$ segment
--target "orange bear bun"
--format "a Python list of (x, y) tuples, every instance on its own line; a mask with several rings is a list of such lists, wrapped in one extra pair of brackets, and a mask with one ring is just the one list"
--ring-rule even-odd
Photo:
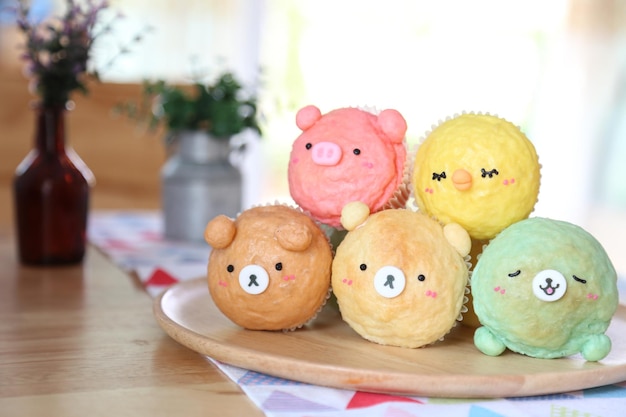
[(326, 236), (314, 221), (297, 209), (282, 205), (271, 205), (247, 209), (234, 220), (223, 215), (217, 216), (208, 223), (205, 232), (206, 241), (212, 246), (208, 268), (208, 284), (211, 297), (221, 312), (239, 326), (254, 330), (294, 330), (314, 318), (329, 297), (332, 251)]

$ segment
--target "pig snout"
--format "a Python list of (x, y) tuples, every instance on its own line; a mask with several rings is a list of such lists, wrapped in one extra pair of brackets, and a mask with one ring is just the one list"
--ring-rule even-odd
[(332, 166), (337, 164), (340, 160), (342, 156), (342, 151), (340, 147), (336, 144), (331, 142), (319, 142), (313, 146), (312, 151), (312, 158), (314, 163), (318, 165), (328, 166)]

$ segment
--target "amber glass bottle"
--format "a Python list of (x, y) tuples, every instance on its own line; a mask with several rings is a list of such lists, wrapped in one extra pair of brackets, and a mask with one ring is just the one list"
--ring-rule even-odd
[(73, 150), (66, 145), (65, 128), (66, 106), (56, 106), (44, 107), (38, 106), (36, 110), (35, 146), (17, 168), (13, 184), (19, 258), (23, 264), (33, 265), (73, 264), (82, 262), (85, 251), (90, 188), (93, 182), (93, 174)]

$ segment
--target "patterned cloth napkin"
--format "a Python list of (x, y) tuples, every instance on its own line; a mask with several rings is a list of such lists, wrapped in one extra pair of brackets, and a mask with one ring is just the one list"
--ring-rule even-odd
[[(565, 417), (622, 417), (626, 408), (626, 382), (602, 387), (567, 393), (529, 397), (480, 400), (452, 399), (397, 396), (323, 387), (279, 378), (231, 366), (209, 358), (211, 362), (240, 387), (250, 399), (269, 417), (416, 417), (420, 416), (471, 417), (493, 417), (542, 416)], [(210, 247), (203, 243), (188, 243), (169, 241), (162, 237), (162, 220), (159, 212), (95, 212), (91, 214), (88, 233), (90, 242), (106, 254), (114, 263), (135, 276), (150, 295), (154, 297), (178, 281), (205, 276)], [(625, 302), (626, 289), (625, 280), (620, 280), (621, 303)]]

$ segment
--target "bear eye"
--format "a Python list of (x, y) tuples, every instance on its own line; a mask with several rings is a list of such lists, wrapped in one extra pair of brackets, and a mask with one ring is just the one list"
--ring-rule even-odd
[(586, 284), (588, 280), (580, 278), (575, 275), (573, 275), (573, 278), (574, 280), (583, 284)]
[(277, 271), (281, 271), (283, 268), (283, 266), (281, 262), (279, 262), (275, 264), (275, 268)]
[(226, 269), (227, 269), (228, 272), (231, 273), (234, 271), (234, 266), (231, 264), (229, 264)]
[(508, 274), (509, 277), (515, 277), (520, 275), (521, 274), (521, 270), (517, 270), (517, 271)]
[(493, 178), (494, 175), (498, 175), (499, 174), (498, 170), (494, 168), (494, 169), (488, 171), (484, 168), (481, 168), (481, 177), (484, 178), (488, 176), (490, 177), (488, 178)]
[(426, 277), (423, 274), (419, 274), (417, 278), (419, 282), (420, 281), (422, 282), (425, 281)]
[(440, 173), (433, 172), (432, 179), (433, 180), (441, 181), (441, 179), (445, 179), (446, 178), (446, 174), (445, 171), (443, 171)]
[(365, 271), (367, 269), (367, 265), (363, 263), (363, 265), (362, 263), (359, 267), (361, 271)]
[(356, 155), (360, 155), (361, 151), (359, 148), (355, 148), (353, 151), (353, 154)]
[(312, 144), (311, 143), (307, 143), (305, 146), (306, 149), (309, 150), (312, 148)]

